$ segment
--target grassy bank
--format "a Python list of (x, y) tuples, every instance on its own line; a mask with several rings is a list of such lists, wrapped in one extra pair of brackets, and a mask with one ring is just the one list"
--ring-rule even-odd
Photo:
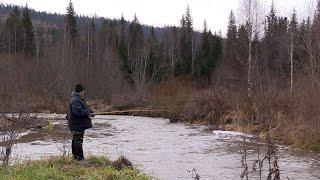
[(121, 157), (118, 161), (113, 162), (103, 157), (95, 157), (93, 156), (82, 162), (78, 162), (73, 160), (69, 157), (64, 158), (60, 157), (46, 159), (38, 161), (34, 161), (26, 162), (22, 164), (18, 164), (6, 167), (1, 167), (0, 172), (0, 179), (18, 179), (22, 180), (45, 179), (97, 179), (124, 180), (122, 179), (131, 180), (144, 180), (151, 179), (137, 170), (130, 167), (126, 167), (123, 165), (127, 165)]

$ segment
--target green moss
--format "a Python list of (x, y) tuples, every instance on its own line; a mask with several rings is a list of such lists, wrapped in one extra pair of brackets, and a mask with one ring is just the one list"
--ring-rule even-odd
[(73, 159), (69, 157), (65, 158), (60, 157), (37, 161), (30, 161), (22, 164), (18, 164), (6, 167), (2, 167), (0, 170), (0, 179), (30, 180), (37, 179), (37, 180), (56, 179), (62, 180), (67, 179), (103, 179), (118, 180), (122, 179), (129, 180), (146, 180), (150, 178), (135, 169), (129, 168), (124, 168), (118, 171), (112, 166), (112, 162), (106, 158), (102, 157), (91, 156), (87, 160), (80, 162), (72, 160)]

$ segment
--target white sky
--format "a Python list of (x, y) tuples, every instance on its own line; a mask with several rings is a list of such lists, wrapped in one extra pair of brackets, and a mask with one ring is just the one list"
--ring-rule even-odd
[[(213, 31), (222, 31), (222, 35), (226, 33), (229, 15), (231, 10), (235, 11), (236, 15), (239, 14), (239, 0), (73, 0), (76, 12), (77, 13), (83, 15), (94, 15), (111, 18), (120, 18), (122, 13), (127, 20), (132, 20), (135, 13), (136, 13), (140, 22), (144, 24), (159, 26), (170, 25), (178, 25), (181, 18), (185, 11), (187, 5), (189, 4), (193, 16), (194, 24), (196, 30), (202, 30), (204, 19), (206, 19), (208, 27)], [(27, 3), (29, 7), (39, 11), (55, 12), (60, 13), (65, 13), (69, 0), (0, 0), (0, 3), (9, 4), (24, 5)], [(294, 8), (296, 9), (299, 17), (304, 17), (311, 12), (308, 4), (316, 2), (316, 0), (274, 0), (278, 12), (282, 15), (290, 16)], [(272, 0), (260, 0), (263, 2), (266, 11), (268, 13)]]

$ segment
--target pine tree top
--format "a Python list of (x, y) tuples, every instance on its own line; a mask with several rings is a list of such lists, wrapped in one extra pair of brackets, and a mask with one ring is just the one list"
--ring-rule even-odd
[(73, 4), (71, 0), (70, 1), (67, 8), (67, 15), (71, 16), (75, 16), (75, 12)]

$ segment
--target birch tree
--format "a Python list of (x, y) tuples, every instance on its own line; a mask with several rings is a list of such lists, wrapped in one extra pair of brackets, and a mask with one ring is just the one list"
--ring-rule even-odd
[(245, 24), (247, 30), (249, 42), (248, 40), (248, 44), (247, 71), (247, 89), (248, 97), (250, 98), (252, 97), (253, 85), (253, 80), (252, 82), (253, 76), (253, 55), (252, 46), (254, 39), (255, 34), (260, 34), (261, 27), (263, 24), (263, 19), (261, 15), (261, 4), (260, 0), (241, 0), (241, 8), (240, 8), (243, 20)]
[(298, 32), (297, 21), (297, 15), (295, 9), (289, 26), (290, 40), (290, 89), (292, 93), (293, 91), (293, 84), (294, 66), (294, 57), (296, 41), (296, 37)]

